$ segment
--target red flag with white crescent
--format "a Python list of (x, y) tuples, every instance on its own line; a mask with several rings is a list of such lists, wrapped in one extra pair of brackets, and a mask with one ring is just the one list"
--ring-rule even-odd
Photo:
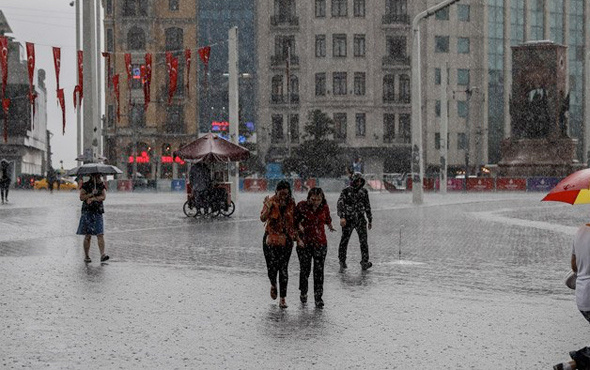
[(199, 48), (198, 51), (200, 58), (202, 61), (204, 65), (204, 79), (203, 83), (204, 85), (204, 89), (207, 90), (208, 86), (208, 66), (210, 57), (211, 47), (209, 46), (204, 46), (206, 47)]
[(32, 106), (33, 112), (33, 119), (32, 121), (34, 129), (35, 104), (35, 99), (37, 95), (34, 91), (34, 86), (33, 79), (34, 81), (35, 59), (35, 51), (34, 44), (30, 42), (26, 42), (27, 62), (29, 82), (29, 99)]
[(190, 84), (189, 83), (190, 79), (190, 75), (191, 55), (191, 49), (186, 49), (185, 52), (186, 72), (187, 71), (186, 78), (186, 82), (187, 96), (189, 93), (189, 88)]
[(56, 89), (59, 90), (60, 88), (59, 79), (61, 64), (61, 49), (58, 47), (53, 47), (54, 64), (55, 68), (56, 80)]
[(65, 104), (64, 89), (58, 89), (57, 92), (57, 96), (60, 106), (62, 110), (62, 135), (65, 135), (66, 119), (66, 109)]
[(119, 85), (119, 74), (117, 74), (112, 77), (113, 88), (115, 96), (117, 108), (117, 122), (121, 121), (120, 120), (120, 105), (119, 100), (120, 96)]
[(178, 67), (178, 59), (176, 58), (172, 58), (170, 65), (170, 77), (169, 90), (168, 105), (170, 105), (173, 97), (177, 88), (177, 83), (178, 73), (177, 75)]
[(8, 72), (8, 39), (4, 36), (0, 36), (0, 66), (2, 69), (2, 94), (0, 97), (0, 99), (4, 99), (6, 92)]
[(75, 88), (73, 93), (74, 101), (74, 108), (76, 108), (77, 104), (80, 104), (83, 97), (83, 51), (79, 50), (77, 52), (77, 59), (78, 79), (78, 83)]
[(149, 102), (151, 101), (151, 87), (152, 65), (152, 54), (148, 53), (146, 53), (145, 58), (145, 74), (144, 91), (145, 105), (144, 109), (147, 110)]
[(129, 105), (131, 102), (131, 87), (132, 71), (132, 67), (131, 54), (129, 53), (125, 53), (124, 56), (125, 60), (125, 64), (127, 76), (127, 83), (128, 91)]

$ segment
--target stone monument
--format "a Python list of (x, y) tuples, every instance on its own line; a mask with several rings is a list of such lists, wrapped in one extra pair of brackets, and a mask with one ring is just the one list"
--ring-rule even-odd
[(568, 126), (569, 94), (566, 90), (567, 68), (567, 47), (548, 41), (535, 41), (512, 47), (512, 88), (510, 101), (511, 137), (502, 141), (502, 158), (498, 165), (498, 176), (564, 176), (583, 167), (576, 158), (577, 140), (569, 137)]

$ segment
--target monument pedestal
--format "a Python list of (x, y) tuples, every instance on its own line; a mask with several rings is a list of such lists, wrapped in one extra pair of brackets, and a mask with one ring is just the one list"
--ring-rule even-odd
[(576, 160), (576, 150), (577, 140), (565, 137), (561, 138), (517, 139), (505, 139), (502, 143), (502, 158), (498, 165), (498, 175), (502, 177), (516, 177), (547, 176), (562, 177), (585, 167)]

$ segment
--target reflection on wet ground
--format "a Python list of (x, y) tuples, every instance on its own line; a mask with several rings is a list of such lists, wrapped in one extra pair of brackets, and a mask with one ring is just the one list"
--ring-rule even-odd
[[(563, 278), (569, 267), (572, 232), (588, 219), (587, 208), (540, 202), (541, 194), (426, 195), (424, 206), (412, 206), (408, 194), (371, 194), (374, 217), (373, 229), (369, 233), (370, 254), (374, 265), (369, 271), (360, 271), (358, 238), (353, 235), (348, 251), (348, 270), (339, 274), (337, 251), (340, 233), (328, 233), (324, 309), (315, 309), (312, 296), (306, 306), (299, 302), (297, 257), (291, 256), (288, 310), (281, 309), (270, 299), (261, 242), (263, 224), (257, 219), (264, 194), (240, 194), (237, 213), (230, 218), (186, 218), (182, 211), (185, 194), (109, 194), (105, 207), (105, 236), (110, 262), (100, 264), (95, 238), (91, 250), (92, 264), (83, 264), (82, 237), (75, 235), (79, 214), (77, 194), (14, 192), (11, 204), (0, 207), (0, 278), (5, 284), (0, 290), (0, 304), (11, 319), (6, 333), (12, 355), (6, 357), (1, 366), (74, 368), (82, 366), (81, 351), (95, 367), (309, 368), (392, 368), (440, 363), (442, 368), (473, 368), (476, 359), (487, 359), (483, 368), (539, 368), (561, 360), (568, 350), (582, 347), (574, 333), (584, 323), (576, 311), (571, 292), (563, 287)], [(327, 194), (333, 215), (338, 194)], [(18, 346), (36, 348), (29, 355)], [(548, 332), (556, 343), (546, 343)]]

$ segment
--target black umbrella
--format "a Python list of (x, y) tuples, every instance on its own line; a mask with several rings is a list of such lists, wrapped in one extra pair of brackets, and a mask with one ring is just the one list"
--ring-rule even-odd
[(88, 163), (83, 165), (76, 167), (67, 171), (67, 175), (78, 176), (97, 174), (106, 175), (111, 175), (122, 174), (123, 172), (118, 168), (116, 166), (99, 163)]

